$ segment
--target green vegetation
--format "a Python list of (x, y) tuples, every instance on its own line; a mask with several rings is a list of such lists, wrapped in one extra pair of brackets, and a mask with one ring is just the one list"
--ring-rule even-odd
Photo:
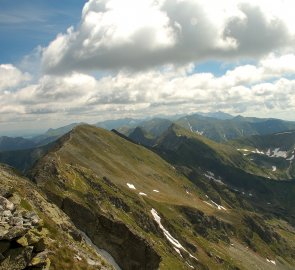
[[(246, 159), (235, 149), (230, 146), (218, 144), (174, 125), (157, 140), (157, 146), (150, 150), (129, 141), (112, 132), (90, 126), (78, 126), (52, 151), (40, 159), (32, 171), (32, 177), (51, 199), (67, 213), (78, 227), (84, 229), (92, 240), (101, 247), (109, 250), (119, 263), (130, 263), (129, 257), (133, 254), (133, 259), (143, 267), (148, 263), (142, 259), (150, 255), (150, 270), (159, 263), (161, 269), (190, 269), (188, 263), (199, 269), (249, 269), (250, 262), (246, 259), (255, 251), (255, 263), (263, 269), (273, 266), (265, 260), (268, 258), (276, 260), (277, 266), (282, 269), (289, 269), (295, 262), (292, 256), (292, 244), (274, 228), (268, 221), (284, 220), (294, 225), (294, 209), (290, 206), (294, 204), (295, 192), (293, 183), (274, 182), (255, 175), (266, 173)], [(175, 250), (154, 220), (150, 212), (153, 207), (159, 213), (162, 225), (187, 251), (198, 259), (197, 261), (189, 257), (185, 251), (181, 251), (182, 258)], [(204, 176), (209, 170), (219, 182)], [(223, 206), (226, 210), (218, 209), (213, 202)], [(134, 185), (135, 189), (130, 189), (127, 184)], [(119, 241), (117, 228), (121, 228)], [(139, 250), (146, 250), (145, 255)], [(139, 195), (139, 191), (147, 195)], [(107, 228), (100, 224), (108, 224)], [(137, 247), (135, 252), (131, 247)], [(251, 219), (254, 214), (257, 218)]]

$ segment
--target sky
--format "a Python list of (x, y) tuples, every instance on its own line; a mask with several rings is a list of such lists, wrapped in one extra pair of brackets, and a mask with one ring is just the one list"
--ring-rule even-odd
[(25, 131), (35, 132), (75, 122), (83, 122), (94, 123), (100, 121), (127, 117), (140, 118), (159, 115), (169, 115), (198, 112), (222, 111), (235, 115), (282, 118), (288, 120), (295, 120), (295, 20), (293, 14), (295, 4), (294, 0), (107, 0), (14, 0), (0, 0), (0, 135), (21, 133)]

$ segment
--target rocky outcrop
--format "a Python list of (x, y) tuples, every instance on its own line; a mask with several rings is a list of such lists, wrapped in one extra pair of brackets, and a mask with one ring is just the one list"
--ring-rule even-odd
[(50, 261), (47, 256), (45, 241), (45, 239), (47, 232), (43, 227), (43, 221), (33, 212), (26, 211), (13, 203), (7, 198), (0, 196), (0, 270), (43, 269), (41, 270), (49, 269), (50, 265)]
[(180, 207), (181, 211), (192, 225), (195, 233), (200, 235), (213, 242), (223, 241), (230, 244), (230, 238), (235, 232), (235, 231), (232, 225), (228, 223), (222, 221), (213, 216), (206, 215), (202, 211), (194, 209), (187, 207)]

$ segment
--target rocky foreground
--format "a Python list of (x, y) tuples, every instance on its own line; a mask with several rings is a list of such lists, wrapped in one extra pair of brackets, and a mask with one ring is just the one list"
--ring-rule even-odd
[(114, 268), (90, 245), (85, 240), (66, 214), (48, 200), (41, 190), (36, 187), (33, 183), (20, 175), (11, 168), (0, 164), (0, 270), (11, 270), (28, 269), (35, 270), (42, 269), (59, 270), (63, 269), (80, 270), (94, 270), (98, 269), (103, 270), (110, 270)]
[(9, 199), (12, 194), (8, 193), (0, 195), (0, 259), (1, 263), (0, 268), (4, 270), (11, 269), (43, 269), (41, 270), (49, 269), (50, 265), (50, 261), (47, 255), (45, 237), (47, 233), (45, 228), (43, 226), (43, 221), (33, 212), (27, 211), (20, 206), (17, 206), (12, 202)]

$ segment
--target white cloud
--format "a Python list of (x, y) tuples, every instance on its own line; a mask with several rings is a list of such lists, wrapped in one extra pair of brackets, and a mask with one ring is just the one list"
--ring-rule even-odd
[(2, 115), (19, 116), (27, 118), (38, 117), (42, 119), (52, 117), (54, 114), (57, 121), (73, 119), (73, 121), (83, 118), (84, 121), (97, 121), (103, 118), (131, 116), (136, 117), (141, 117), (145, 115), (187, 113), (199, 110), (207, 111), (222, 110), (232, 113), (269, 112), (273, 115), (277, 111), (288, 113), (295, 110), (295, 80), (285, 75), (294, 74), (295, 56), (291, 54), (279, 56), (271, 55), (261, 60), (256, 66), (252, 65), (239, 66), (226, 72), (223, 76), (218, 77), (210, 73), (191, 73), (192, 69), (191, 65), (185, 68), (177, 69), (170, 67), (161, 70), (145, 71), (140, 72), (122, 71), (115, 75), (110, 75), (97, 79), (92, 76), (75, 72), (64, 76), (46, 75), (41, 78), (34, 84), (28, 85), (12, 92), (6, 92), (0, 93), (0, 111)]
[(0, 67), (0, 92), (3, 91), (9, 91), (11, 88), (19, 86), (22, 83), (30, 80), (31, 76), (27, 73), (24, 73), (14, 66), (10, 64), (1, 64)]
[(140, 0), (90, 0), (84, 6), (80, 24), (76, 30), (72, 27), (64, 34), (59, 34), (55, 40), (43, 51), (43, 66), (46, 72), (55, 73), (68, 72), (74, 70), (116, 69), (127, 68), (135, 70), (168, 64), (181, 65), (200, 60), (213, 59), (257, 58), (268, 54), (273, 51), (292, 50), (294, 45), (295, 20), (291, 11), (295, 8), (294, 0), (279, 0), (270, 2), (265, 0), (227, 0), (223, 1), (215, 0), (202, 1), (198, 0)]

